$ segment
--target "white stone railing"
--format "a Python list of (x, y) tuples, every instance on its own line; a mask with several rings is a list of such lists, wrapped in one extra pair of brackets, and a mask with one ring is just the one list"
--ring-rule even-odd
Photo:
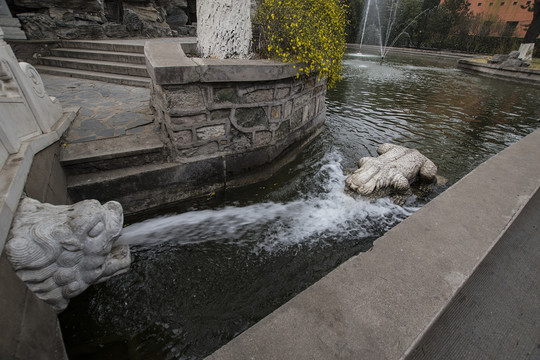
[(0, 28), (0, 177), (0, 254), (3, 249), (13, 217), (19, 203), (34, 155), (55, 142), (58, 141), (77, 113), (73, 110), (64, 112), (57, 100), (47, 95), (41, 78), (33, 66), (26, 63), (19, 63), (9, 45), (4, 42), (2, 29)]

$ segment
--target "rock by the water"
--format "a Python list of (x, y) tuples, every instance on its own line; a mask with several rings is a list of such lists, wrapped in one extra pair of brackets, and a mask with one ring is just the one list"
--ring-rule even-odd
[(98, 13), (103, 10), (103, 0), (14, 0), (14, 4), (19, 7), (34, 9), (51, 8), (76, 9), (82, 12), (87, 12)]
[(129, 9), (125, 10), (124, 11), (123, 18), (123, 22), (127, 29), (128, 33), (132, 34), (140, 32), (143, 28), (143, 23), (142, 21), (136, 13)]
[(167, 10), (167, 15), (166, 20), (170, 27), (175, 30), (186, 25), (188, 25), (187, 24), (189, 20), (188, 16), (184, 10), (180, 8), (171, 8)]
[(106, 36), (112, 38), (124, 38), (129, 36), (129, 34), (125, 25), (118, 24), (112, 23), (106, 23), (103, 28)]
[(56, 35), (60, 39), (72, 40), (81, 38), (90, 39), (100, 39), (105, 37), (104, 28), (99, 24), (95, 23), (81, 22), (77, 21), (68, 27), (64, 27), (58, 30)]
[[(122, 2), (105, 2), (101, 0), (47, 0), (43, 1), (31, 0), (15, 0), (18, 7), (15, 14), (20, 20), (28, 39), (92, 39), (138, 37), (157, 37), (172, 36), (179, 33), (194, 34), (189, 23), (190, 19), (186, 13), (189, 3), (183, 0), (155, 1), (157, 0), (142, 0)], [(175, 34), (165, 19), (167, 14), (166, 9), (170, 9), (170, 19), (174, 24)]]
[(509, 55), (505, 54), (494, 54), (492, 58), (488, 60), (488, 63), (495, 64), (499, 64), (509, 59)]
[(530, 63), (526, 62), (516, 58), (510, 58), (502, 63), (501, 62), (501, 67), (505, 68), (506, 67), (529, 67), (530, 65)]
[(527, 67), (531, 64), (518, 58), (521, 52), (517, 51), (513, 51), (506, 55), (502, 54), (496, 54), (490, 59), (488, 61), (489, 64), (499, 64), (501, 68), (511, 67), (514, 68), (523, 67)]
[(519, 51), (512, 51), (508, 54), (509, 58), (510, 59), (518, 59), (519, 57)]
[(359, 169), (346, 178), (346, 189), (367, 197), (374, 198), (390, 196), (395, 203), (402, 205), (411, 194), (412, 196), (411, 184), (415, 183), (419, 183), (424, 191), (429, 190), (431, 186), (436, 182), (437, 166), (430, 160), (415, 149), (411, 149), (398, 145), (385, 143), (379, 146), (377, 151), (380, 156), (376, 157), (365, 157), (359, 160)]
[(56, 34), (57, 26), (54, 20), (50, 16), (43, 14), (29, 12), (31, 13), (23, 13), (16, 15), (20, 21), (28, 39), (53, 39), (57, 38)]

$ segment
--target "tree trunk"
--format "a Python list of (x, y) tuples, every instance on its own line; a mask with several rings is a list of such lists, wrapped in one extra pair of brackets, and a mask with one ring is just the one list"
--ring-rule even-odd
[(198, 47), (199, 55), (203, 57), (213, 57), (222, 59), (236, 57), (242, 58), (249, 55), (252, 35), (250, 12), (251, 0), (197, 0), (197, 25)]
[(524, 38), (523, 43), (535, 43), (536, 38), (540, 35), (540, 0), (536, 0), (534, 4), (533, 9), (534, 13), (532, 21), (526, 33)]

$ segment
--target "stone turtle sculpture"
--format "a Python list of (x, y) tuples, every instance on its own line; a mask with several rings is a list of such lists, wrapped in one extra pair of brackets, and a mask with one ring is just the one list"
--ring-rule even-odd
[(436, 181), (437, 167), (433, 162), (416, 150), (393, 144), (386, 143), (379, 146), (377, 151), (380, 156), (376, 157), (365, 157), (360, 159), (359, 164), (359, 169), (346, 178), (346, 190), (354, 192), (367, 197), (374, 198), (390, 196), (395, 203), (402, 206), (410, 195), (412, 195), (411, 184), (418, 183), (423, 191), (429, 190)]
[(107, 280), (111, 277), (127, 271), (131, 263), (130, 251), (128, 245), (114, 246), (114, 243), (121, 233), (123, 222), (123, 212), (120, 203), (112, 201), (102, 205), (96, 200), (87, 200), (68, 206), (57, 206), (40, 202), (30, 198), (23, 198), (20, 203), (6, 245), (6, 253), (17, 274), (36, 295), (54, 308), (59, 313), (67, 307), (69, 299), (83, 292), (89, 285)]

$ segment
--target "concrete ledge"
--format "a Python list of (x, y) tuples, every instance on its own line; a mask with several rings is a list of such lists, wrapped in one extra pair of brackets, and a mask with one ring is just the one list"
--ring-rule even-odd
[(471, 60), (462, 59), (458, 61), (458, 68), (465, 70), (472, 71), (492, 77), (522, 82), (532, 83), (536, 85), (540, 85), (540, 70), (528, 68), (521, 68), (501, 67), (500, 65), (479, 63)]
[(64, 110), (63, 116), (55, 125), (51, 132), (33, 138), (23, 142), (18, 153), (10, 155), (1, 170), (3, 175), (0, 178), (0, 253), (2, 252), (7, 238), (13, 217), (15, 213), (33, 161), (34, 155), (60, 139), (63, 133), (68, 127), (75, 117), (79, 109), (77, 108), (70, 108)]
[(294, 64), (289, 64), (266, 60), (225, 59), (226, 60), (213, 59), (191, 58), (186, 56), (181, 44), (159, 41), (147, 41), (144, 49), (148, 72), (155, 83), (159, 85), (177, 85), (198, 82), (239, 82), (272, 81), (294, 77), (298, 71), (294, 68)]
[(484, 163), (442, 194), (376, 241), (373, 250), (350, 259), (329, 274), (210, 356), (209, 359), (325, 359), (344, 358), (379, 359), (400, 359), (411, 349), (443, 311), (453, 297), (500, 238), (540, 186), (540, 167), (537, 162), (540, 157), (540, 129)]

